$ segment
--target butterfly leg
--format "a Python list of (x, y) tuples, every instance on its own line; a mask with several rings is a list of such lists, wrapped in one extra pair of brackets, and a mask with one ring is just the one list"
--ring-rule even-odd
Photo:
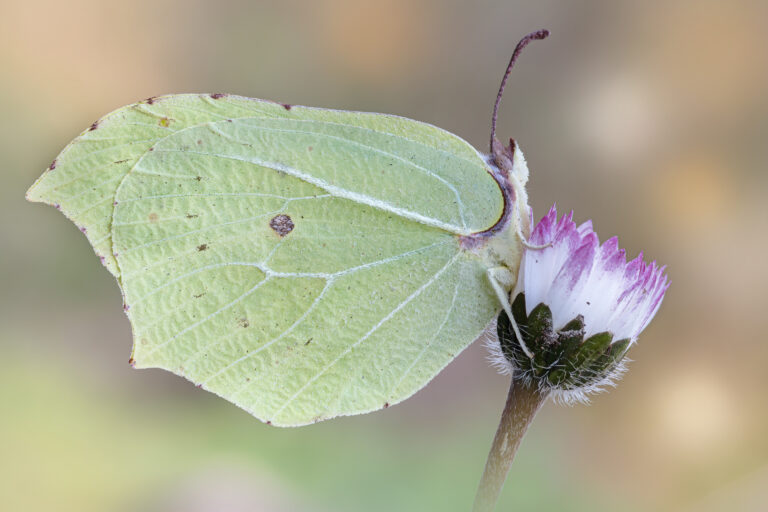
[(495, 267), (487, 270), (488, 277), (491, 285), (495, 292), (501, 304), (502, 308), (508, 316), (510, 323), (523, 351), (529, 358), (533, 359), (534, 355), (527, 347), (512, 313), (508, 290), (514, 283), (514, 278), (510, 270), (505, 267)]
[(531, 244), (522, 232), (520, 224), (521, 214), (520, 216), (519, 210), (516, 210), (517, 224), (517, 235), (520, 239), (521, 243), (525, 248), (535, 250), (539, 250), (544, 249), (552, 245), (552, 241), (542, 245)]

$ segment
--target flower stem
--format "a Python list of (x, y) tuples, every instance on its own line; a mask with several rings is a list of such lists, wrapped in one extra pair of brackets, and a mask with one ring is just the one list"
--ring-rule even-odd
[(527, 385), (520, 380), (513, 377), (501, 419), (485, 467), (474, 502), (473, 512), (490, 512), (494, 510), (512, 462), (522, 439), (527, 429), (537, 412), (546, 400), (548, 393)]

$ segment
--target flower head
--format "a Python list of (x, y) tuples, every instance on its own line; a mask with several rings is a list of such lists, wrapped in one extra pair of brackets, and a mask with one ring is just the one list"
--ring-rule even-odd
[(529, 242), (544, 247), (527, 249), (522, 258), (517, 284), (511, 296), (514, 325), (504, 311), (498, 319), (499, 350), (516, 377), (553, 391), (556, 397), (568, 402), (586, 399), (587, 394), (612, 384), (624, 370), (622, 363), (625, 354), (657, 312), (669, 283), (663, 267), (643, 262), (643, 254), (627, 263), (625, 250), (619, 248), (616, 236), (601, 244), (589, 221), (578, 226), (572, 221), (572, 213), (558, 220), (555, 206), (535, 227)]

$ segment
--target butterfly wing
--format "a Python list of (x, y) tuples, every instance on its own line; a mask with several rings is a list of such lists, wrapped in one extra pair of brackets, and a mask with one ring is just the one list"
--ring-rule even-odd
[(134, 335), (133, 363), (138, 367), (161, 367), (185, 377), (275, 425), (300, 425), (336, 416), (370, 411), (401, 401), (420, 389), (480, 333), (499, 308), (485, 277), (486, 263), (461, 248), (459, 237), (489, 228), (500, 217), (504, 200), (482, 157), (463, 140), (433, 126), (394, 116), (294, 107), (237, 97), (216, 95), (181, 95), (162, 98), (120, 109), (75, 140), (29, 193), (30, 198), (58, 204), (83, 230), (121, 284)]

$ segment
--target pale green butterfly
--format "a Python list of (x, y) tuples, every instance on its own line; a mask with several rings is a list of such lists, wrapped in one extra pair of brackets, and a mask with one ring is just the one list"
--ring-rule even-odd
[(525, 188), (528, 172), (523, 155), (514, 142), (506, 149), (494, 138), (496, 113), (506, 79), (520, 51), (531, 40), (547, 37), (544, 31), (529, 35), (515, 49), (494, 106), (491, 157), (485, 157), (460, 138), (434, 126), (396, 116), (301, 107), (223, 94), (191, 94), (157, 97), (119, 109), (96, 122), (68, 145), (26, 194), (29, 200), (55, 205), (84, 232), (106, 267), (118, 280), (135, 337), (131, 362), (137, 368), (159, 367), (174, 372), (231, 401), (265, 422), (283, 426), (301, 425), (337, 416), (368, 412), (400, 402), (419, 390), (478, 336), (508, 302), (529, 220)]

